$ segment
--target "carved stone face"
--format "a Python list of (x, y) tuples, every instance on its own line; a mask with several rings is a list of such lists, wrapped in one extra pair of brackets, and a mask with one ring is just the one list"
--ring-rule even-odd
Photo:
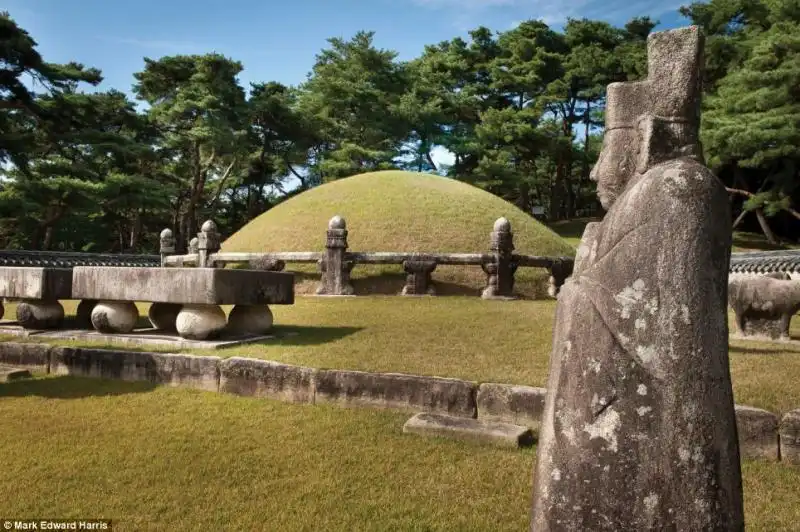
[(634, 174), (636, 166), (636, 158), (638, 151), (638, 135), (635, 128), (620, 128), (606, 131), (603, 141), (603, 146), (597, 162), (590, 173), (590, 179), (597, 183), (597, 195), (603, 207), (607, 212), (625, 188), (630, 179)]

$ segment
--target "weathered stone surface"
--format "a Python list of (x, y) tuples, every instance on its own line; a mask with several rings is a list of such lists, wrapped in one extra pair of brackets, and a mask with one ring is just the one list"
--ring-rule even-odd
[(176, 331), (176, 323), (177, 317), (182, 308), (182, 305), (173, 303), (153, 303), (148, 310), (148, 318), (152, 326), (156, 329), (167, 332), (172, 332)]
[(607, 213), (602, 222), (587, 228), (576, 256), (574, 271), (558, 295), (547, 399), (540, 429), (531, 526), (534, 531), (703, 530), (744, 530), (741, 472), (728, 356), (727, 281), (731, 242), (730, 205), (724, 185), (704, 166), (698, 137), (703, 39), (698, 27), (651, 34), (648, 39), (648, 80), (610, 85), (607, 92), (606, 127), (603, 148), (590, 177), (598, 183), (598, 196)]
[(155, 353), (79, 348), (57, 347), (52, 350), (51, 374), (72, 375), (118, 379), (132, 381), (147, 381), (159, 384), (196, 388), (216, 392), (219, 386), (219, 366), (221, 359), (216, 357), (177, 354)]
[(72, 269), (66, 268), (30, 267), (13, 267), (5, 266), (0, 268), (0, 297), (19, 299), (48, 300), (69, 299), (71, 295)]
[(374, 373), (340, 370), (319, 370), (315, 377), (315, 402), (341, 403), (347, 405), (402, 409), (409, 411), (428, 411), (466, 417), (475, 417), (476, 412), (475, 396), (477, 388), (477, 383), (462, 380), (391, 373)]
[(59, 327), (63, 323), (64, 317), (64, 310), (62, 305), (57, 301), (46, 301), (26, 300), (18, 303), (16, 311), (16, 319), (19, 324), (26, 329), (50, 329)]
[(781, 460), (790, 464), (800, 465), (800, 408), (786, 413), (781, 420), (779, 429), (780, 441), (780, 448)]
[(778, 460), (778, 416), (768, 411), (748, 406), (736, 405), (735, 410), (740, 454), (741, 458), (763, 458), (771, 460)]
[(736, 326), (739, 334), (746, 337), (786, 340), (790, 339), (789, 332), (790, 322), (795, 313), (800, 311), (800, 281), (775, 278), (769, 274), (755, 277), (739, 277), (730, 279), (728, 289), (728, 301), (735, 314)]
[(72, 288), (73, 298), (78, 299), (145, 301), (168, 303), (217, 305), (232, 304), (258, 305), (263, 304), (294, 304), (294, 274), (285, 272), (204, 268), (137, 268), (115, 267), (76, 267), (73, 271)]
[(272, 329), (273, 321), (273, 314), (267, 305), (235, 305), (229, 314), (228, 321), (227, 330), (232, 333), (245, 334), (264, 334), (268, 332)]
[(194, 340), (204, 340), (217, 338), (226, 326), (227, 322), (225, 314), (219, 306), (213, 305), (183, 305), (177, 316), (175, 324), (178, 334), (183, 338)]
[(442, 437), (460, 440), (489, 444), (497, 446), (514, 448), (531, 446), (535, 440), (533, 433), (529, 427), (500, 422), (482, 420), (423, 412), (415, 415), (406, 422), (403, 427), (403, 432), (425, 436)]
[(4, 383), (31, 377), (31, 373), (28, 369), (11, 366), (0, 364), (0, 383)]
[(220, 391), (244, 396), (263, 397), (289, 402), (302, 403), (312, 403), (314, 399), (314, 376), (316, 369), (248, 358), (233, 357), (220, 362)]
[(491, 383), (483, 383), (478, 387), (477, 398), (477, 409), (478, 419), (511, 423), (528, 426), (537, 432), (542, 418), (547, 390), (543, 388), (515, 385)]
[(91, 320), (92, 324), (96, 330), (102, 333), (129, 333), (134, 329), (138, 321), (139, 316), (138, 309), (133, 301), (100, 301), (93, 308), (91, 314)]
[(0, 362), (7, 365), (24, 367), (41, 372), (48, 372), (50, 367), (50, 353), (53, 347), (47, 344), (26, 343), (4, 342), (0, 342)]

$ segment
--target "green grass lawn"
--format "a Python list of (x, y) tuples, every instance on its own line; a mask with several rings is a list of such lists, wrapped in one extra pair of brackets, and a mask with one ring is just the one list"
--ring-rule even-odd
[[(0, 506), (4, 517), (112, 518), (115, 530), (459, 530), (527, 530), (535, 449), (515, 451), (405, 435), (400, 431), (406, 415), (383, 411), (291, 404), (138, 383), (69, 377), (51, 377), (0, 385), (0, 446), (3, 450), (3, 473), (0, 477)], [(800, 519), (800, 468), (773, 463), (744, 462), (745, 504), (748, 531), (794, 531)]]
[[(735, 231), (733, 234), (733, 241), (732, 252), (763, 251), (790, 249), (800, 248), (800, 243), (794, 242), (782, 242), (778, 244), (770, 244), (766, 239), (763, 234)], [(601, 220), (599, 218), (582, 218), (570, 220), (560, 221), (549, 224), (549, 227), (570, 244), (576, 247), (580, 244), (581, 238), (585, 227), (588, 222)]]
[[(191, 351), (197, 354), (211, 354), (223, 357), (246, 356), (320, 368), (349, 369), (384, 372), (399, 372), (461, 378), (486, 382), (499, 382), (546, 386), (555, 301), (488, 301), (467, 297), (358, 297), (353, 298), (298, 298), (294, 306), (273, 306), (278, 338), (255, 344), (211, 351)], [(738, 340), (731, 343), (731, 370), (737, 403), (763, 408), (779, 413), (800, 407), (800, 344), (791, 344), (747, 342)], [(794, 338), (800, 341), (800, 319), (794, 319), (792, 331)], [(68, 302), (64, 305), (68, 312), (74, 312), (75, 304)], [(82, 341), (71, 345), (100, 345)], [(6, 315), (13, 316), (13, 308), (9, 304)], [(146, 306), (141, 305), (142, 314), (146, 316)], [(43, 341), (33, 336), (29, 341)]]

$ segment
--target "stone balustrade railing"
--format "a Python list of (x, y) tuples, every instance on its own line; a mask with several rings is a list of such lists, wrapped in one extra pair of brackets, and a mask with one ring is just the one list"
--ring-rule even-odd
[(513, 234), (509, 221), (503, 217), (497, 220), (490, 235), (489, 253), (420, 253), (398, 252), (348, 252), (346, 221), (341, 216), (335, 216), (330, 220), (326, 234), (325, 252), (285, 252), (241, 253), (219, 251), (219, 236), (212, 221), (206, 222), (197, 237), (191, 241), (188, 255), (174, 255), (174, 240), (168, 228), (161, 233), (161, 254), (163, 266), (180, 266), (223, 267), (228, 264), (248, 264), (250, 268), (282, 271), (287, 263), (317, 263), (323, 275), (316, 294), (323, 295), (351, 295), (355, 292), (349, 278), (352, 270), (357, 264), (368, 265), (394, 264), (402, 265), (406, 275), (406, 282), (401, 295), (434, 295), (435, 289), (430, 275), (439, 265), (465, 265), (480, 266), (488, 277), (482, 298), (512, 298), (515, 272), (520, 267), (544, 268), (550, 271), (550, 295), (555, 296), (563, 283), (572, 272), (573, 258), (534, 256), (513, 253)]

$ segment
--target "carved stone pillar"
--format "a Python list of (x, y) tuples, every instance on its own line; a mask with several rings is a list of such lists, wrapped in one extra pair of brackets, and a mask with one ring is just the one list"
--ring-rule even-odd
[(403, 261), (403, 267), (406, 275), (406, 283), (402, 290), (401, 295), (435, 295), (435, 289), (430, 276), (437, 266), (436, 260), (430, 259), (420, 258)]
[(548, 294), (553, 298), (557, 298), (557, 296), (566, 279), (572, 275), (574, 265), (574, 261), (559, 258), (555, 259), (550, 269), (551, 274), (549, 278)]
[(483, 299), (500, 298), (504, 299), (513, 298), (514, 278), (518, 265), (513, 256), (514, 245), (510, 222), (506, 218), (502, 217), (495, 222), (491, 236), (490, 250), (493, 256), (493, 262), (481, 264), (482, 268), (487, 275), (487, 285), (482, 294)]
[(220, 247), (220, 236), (215, 223), (211, 220), (207, 220), (202, 226), (200, 231), (197, 236), (198, 240), (198, 267), (213, 267), (209, 260), (210, 255), (219, 251)]
[(172, 231), (167, 228), (160, 233), (160, 245), (161, 267), (166, 267), (166, 257), (175, 253), (176, 246), (176, 242)]
[(347, 232), (345, 219), (337, 215), (330, 220), (326, 236), (325, 253), (324, 258), (318, 263), (322, 274), (321, 282), (316, 292), (319, 295), (352, 295), (354, 290), (350, 282), (350, 273), (355, 264), (351, 261), (344, 260), (347, 247)]

